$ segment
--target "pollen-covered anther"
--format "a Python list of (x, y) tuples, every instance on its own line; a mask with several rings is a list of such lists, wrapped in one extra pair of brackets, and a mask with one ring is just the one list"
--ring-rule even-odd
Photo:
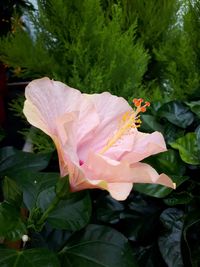
[(150, 106), (150, 102), (145, 102), (145, 104), (144, 105), (140, 107), (140, 111), (142, 112), (146, 112), (146, 107), (149, 107)]
[(149, 107), (150, 106), (150, 102), (146, 101), (145, 104), (145, 106)]
[(138, 99), (134, 98), (133, 101), (133, 105), (134, 103), (135, 107), (140, 107), (142, 102), (145, 101), (141, 98)]
[(131, 127), (134, 128), (139, 128), (141, 125), (142, 121), (140, 119), (136, 119), (133, 126)]
[(143, 106), (140, 108), (140, 111), (144, 113), (145, 111), (146, 113), (146, 108), (147, 107)]
[(135, 123), (140, 124), (143, 122), (139, 119), (138, 118), (135, 122)]
[(146, 107), (149, 107), (150, 106), (150, 102), (147, 102), (147, 100), (143, 106), (141, 106), (144, 101), (142, 98), (136, 99), (135, 97), (133, 100), (133, 103), (137, 109), (136, 111), (137, 113), (141, 112), (145, 112), (146, 111)]

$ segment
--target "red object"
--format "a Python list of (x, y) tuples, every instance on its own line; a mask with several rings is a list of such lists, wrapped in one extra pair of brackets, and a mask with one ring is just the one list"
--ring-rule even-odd
[(5, 121), (5, 114), (4, 101), (4, 97), (6, 93), (6, 80), (7, 82), (6, 75), (6, 71), (4, 66), (1, 62), (0, 64), (0, 125), (2, 126)]

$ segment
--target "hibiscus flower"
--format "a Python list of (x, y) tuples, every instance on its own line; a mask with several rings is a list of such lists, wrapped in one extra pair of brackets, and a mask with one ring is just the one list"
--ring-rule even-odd
[(141, 162), (144, 158), (167, 150), (164, 139), (161, 133), (155, 132), (150, 134), (140, 132), (137, 127), (140, 125), (139, 112), (144, 112), (149, 103), (142, 104), (143, 100), (141, 99), (133, 101), (135, 106), (133, 109), (124, 98), (115, 96), (107, 92), (99, 94), (83, 94), (78, 90), (70, 87), (60, 82), (51, 80), (47, 77), (30, 82), (25, 91), (26, 100), (24, 106), (24, 113), (29, 123), (43, 131), (53, 139), (58, 152), (61, 177), (69, 175), (70, 187), (72, 192), (92, 188), (99, 188), (109, 191), (112, 197), (118, 200), (122, 200), (126, 199), (132, 189), (133, 183), (147, 183), (160, 184), (168, 187), (175, 188), (175, 185), (167, 175), (163, 174), (158, 174), (154, 168), (147, 164)]

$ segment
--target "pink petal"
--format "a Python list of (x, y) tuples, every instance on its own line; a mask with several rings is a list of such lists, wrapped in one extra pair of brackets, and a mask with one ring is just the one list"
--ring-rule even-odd
[(156, 170), (149, 165), (145, 163), (144, 163), (139, 162), (132, 165), (131, 164), (131, 168), (132, 172), (135, 172), (136, 174), (134, 178), (134, 183), (147, 183), (158, 184), (175, 189), (175, 185), (171, 179), (166, 174), (162, 173), (163, 174), (158, 174)]
[(83, 166), (82, 166), (84, 170), (87, 177), (91, 180), (104, 180), (108, 183), (156, 183), (164, 185), (170, 187), (174, 188), (174, 185), (171, 179), (167, 175), (163, 176), (163, 174), (159, 175), (154, 168), (147, 164), (139, 162), (131, 165), (125, 162), (120, 162), (106, 157), (101, 155), (95, 154), (91, 152), (88, 157), (88, 159)]
[[(134, 134), (125, 134), (111, 147), (102, 155), (106, 155), (105, 156), (115, 160), (120, 160), (120, 158), (126, 153), (127, 155), (127, 152), (131, 152), (134, 146)], [(137, 131), (136, 128), (135, 130)]]
[(107, 189), (107, 184), (105, 181), (99, 180), (88, 180), (85, 176), (84, 170), (79, 166), (73, 162), (72, 161), (68, 161), (68, 166), (70, 185), (71, 191), (74, 192), (79, 191), (85, 189), (99, 188), (103, 189)]
[(90, 150), (99, 152), (105, 145), (112, 136), (114, 131), (118, 129), (120, 123), (122, 118), (122, 115), (126, 112), (132, 110), (132, 109), (126, 100), (120, 97), (114, 96), (107, 92), (100, 94), (86, 95), (92, 102), (95, 107), (97, 115), (98, 113), (100, 123), (93, 133), (90, 140), (88, 138), (88, 142), (84, 145), (79, 147), (78, 152), (81, 159), (86, 160), (89, 149)]
[(29, 84), (26, 88), (25, 93), (26, 99), (24, 107), (24, 113), (30, 123), (34, 126), (39, 128), (44, 131), (48, 134), (55, 134), (55, 125), (54, 123), (57, 118), (68, 112), (74, 111), (78, 111), (80, 109), (80, 105), (82, 100), (82, 95), (78, 90), (71, 88), (60, 82), (53, 81), (48, 78), (41, 78), (43, 79), (38, 79), (31, 82)]
[(111, 194), (111, 196), (117, 200), (125, 200), (128, 196), (131, 190), (132, 190), (133, 184), (131, 183), (107, 183), (106, 181), (100, 180), (90, 180), (85, 177), (84, 172), (80, 169), (82, 168), (75, 165), (72, 162), (68, 164), (69, 168), (69, 172), (70, 186), (72, 192), (78, 191), (86, 189), (92, 189), (96, 188), (106, 190)]
[(66, 173), (66, 161), (70, 156), (71, 160), (76, 162), (78, 161), (77, 152), (77, 146), (84, 143), (91, 137), (94, 130), (99, 124), (99, 117), (93, 104), (88, 97), (81, 94), (78, 90), (71, 88), (60, 82), (51, 81), (49, 78), (43, 78), (32, 81), (26, 88), (25, 94), (27, 99), (24, 106), (24, 113), (30, 123), (36, 127), (42, 130), (51, 137), (56, 144), (59, 153), (59, 158), (62, 158), (60, 165), (62, 174)]
[(96, 110), (95, 106), (92, 102), (90, 98), (83, 94), (82, 97), (82, 101), (80, 107), (79, 118), (77, 130), (77, 136), (78, 142), (81, 146), (83, 144), (92, 138), (92, 140), (94, 136), (93, 135), (100, 123), (100, 120), (99, 115)]
[(120, 159), (121, 161), (125, 161), (129, 163), (133, 163), (138, 162), (150, 156), (167, 150), (166, 147), (164, 139), (162, 134), (158, 132), (154, 132), (150, 134), (144, 133), (137, 131), (136, 130), (133, 134), (134, 139), (131, 151), (123, 154)]
[(108, 183), (108, 187), (107, 189), (113, 198), (117, 200), (122, 201), (126, 199), (130, 193), (132, 189), (133, 185), (132, 183)]
[[(78, 116), (77, 112), (69, 112), (60, 117), (55, 121), (56, 131), (57, 135), (56, 136), (58, 141), (57, 142), (57, 151), (58, 151), (60, 167), (61, 176), (65, 176), (69, 171), (69, 167), (65, 167), (69, 165), (69, 162), (73, 162), (78, 165), (79, 163), (79, 159), (77, 153), (77, 126)], [(60, 160), (61, 157), (62, 160)]]
[[(60, 144), (59, 149), (60, 149), (60, 153), (64, 159), (60, 165), (62, 175), (66, 175), (64, 173), (66, 162), (69, 161), (73, 162), (78, 165), (80, 162), (84, 163), (83, 159), (78, 156), (77, 150), (80, 145), (84, 146), (91, 137), (92, 136), (92, 132), (98, 124), (99, 122), (98, 118), (95, 112), (93, 113), (91, 109), (87, 114), (84, 111), (84, 118), (81, 120), (80, 116), (81, 110), (80, 113), (76, 112), (69, 112), (60, 117), (56, 121), (56, 128), (58, 139), (60, 140)], [(80, 125), (82, 121), (82, 126)]]
[(103, 92), (105, 93), (88, 95), (95, 106), (97, 113), (99, 114), (100, 120), (102, 124), (106, 124), (110, 121), (114, 121), (115, 119), (120, 117), (121, 115), (130, 110), (131, 111), (132, 109), (128, 103), (124, 98), (113, 95), (108, 92)]

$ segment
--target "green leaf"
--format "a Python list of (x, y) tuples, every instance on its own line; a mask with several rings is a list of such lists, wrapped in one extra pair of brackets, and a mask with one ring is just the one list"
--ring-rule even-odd
[(125, 236), (129, 238), (129, 240), (143, 244), (150, 244), (156, 239), (158, 226), (159, 226), (159, 219), (160, 213), (162, 209), (162, 205), (158, 204), (160, 203), (154, 199), (150, 198), (146, 198), (146, 197), (141, 195), (135, 194), (136, 195), (129, 204), (129, 210), (125, 209), (123, 213), (122, 211), (121, 217), (123, 220), (123, 225), (122, 229)]
[(50, 173), (42, 172), (36, 172), (29, 170), (24, 170), (19, 173), (16, 173), (13, 177), (13, 179), (17, 184), (23, 192), (23, 200), (27, 208), (30, 210), (35, 206), (38, 196), (42, 191), (55, 185), (57, 181), (60, 177), (59, 173), (53, 173), (55, 172)]
[[(67, 200), (61, 200), (56, 208), (49, 215), (47, 220), (51, 226), (57, 229), (62, 229), (74, 231), (80, 230), (82, 228), (88, 223), (91, 215), (91, 201), (88, 193), (84, 191), (82, 192), (78, 192), (70, 194)], [(55, 196), (55, 188), (51, 187), (41, 192), (38, 197), (37, 202), (37, 206), (44, 212), (48, 207), (52, 201)]]
[[(134, 190), (135, 190), (146, 195), (159, 198), (163, 198), (169, 195), (173, 190), (173, 189), (161, 185), (153, 184), (134, 184)], [(173, 178), (172, 179), (175, 184), (176, 182), (176, 187), (177, 187), (181, 184), (187, 180), (188, 180), (189, 177), (185, 176), (173, 176), (175, 175), (169, 177)]]
[(21, 238), (23, 236), (22, 235), (26, 234), (26, 228), (20, 217), (20, 212), (13, 206), (6, 202), (2, 202), (4, 203), (0, 203), (0, 236), (1, 236), (9, 240), (17, 240)]
[(161, 255), (158, 247), (156, 243), (157, 242), (155, 242), (150, 245), (142, 246), (134, 248), (134, 252), (136, 252), (138, 262), (140, 267), (166, 267), (166, 265)]
[(0, 266), (3, 267), (28, 267), (26, 266), (37, 267), (41, 266), (44, 267), (60, 267), (60, 263), (59, 263), (58, 259), (54, 253), (46, 249), (31, 249), (27, 250), (19, 251), (8, 249), (0, 249)]
[(51, 250), (52, 251), (60, 251), (66, 244), (67, 240), (71, 237), (73, 233), (70, 231), (62, 230), (58, 229), (54, 229), (48, 224), (46, 224), (40, 233), (36, 232), (32, 232), (32, 234), (28, 244), (30, 247), (31, 248), (47, 248)]
[(173, 206), (183, 204), (181, 205), (189, 204), (192, 200), (193, 199), (191, 195), (192, 194), (190, 194), (186, 192), (181, 192), (179, 193), (173, 193), (167, 198), (166, 198), (163, 200), (165, 204), (169, 206)]
[(173, 149), (178, 149), (181, 159), (185, 162), (189, 164), (198, 165), (200, 164), (200, 151), (198, 148), (198, 144), (197, 137), (196, 133), (192, 132), (193, 133), (188, 133), (184, 136), (179, 138), (174, 142), (170, 143), (171, 147), (175, 148)]
[(56, 195), (57, 195), (59, 199), (67, 199), (69, 197), (70, 189), (69, 178), (68, 176), (64, 176), (66, 177), (59, 178), (57, 182), (55, 187)]
[(195, 131), (197, 138), (198, 149), (200, 150), (200, 124), (195, 130)]
[(100, 221), (108, 223), (116, 223), (120, 221), (120, 216), (122, 212), (124, 209), (124, 205), (118, 201), (114, 199), (109, 195), (104, 196), (103, 194), (103, 198), (99, 199), (96, 201), (97, 203), (94, 209), (95, 209), (97, 218)]
[(185, 217), (183, 234), (189, 253), (190, 262), (192, 262), (192, 266), (196, 267), (199, 266), (200, 261), (199, 252), (199, 234), (200, 214), (199, 210), (197, 209), (198, 210), (194, 210), (188, 213), (186, 217)]
[(22, 193), (19, 187), (15, 181), (6, 176), (7, 177), (4, 177), (2, 186), (4, 199), (5, 200), (9, 202), (15, 204), (13, 203), (20, 205), (22, 200)]
[(162, 125), (156, 120), (155, 116), (150, 115), (146, 114), (144, 116), (144, 113), (141, 117), (142, 122), (141, 127), (141, 131), (150, 132), (156, 131), (163, 132), (164, 128), (163, 125)]
[(48, 188), (49, 188), (55, 185), (57, 181), (60, 177), (59, 173), (47, 173), (33, 172), (24, 170), (24, 171), (19, 174), (16, 174), (14, 178), (23, 191), (23, 199), (26, 206), (30, 211), (36, 204), (37, 200), (37, 199), (40, 193)]
[(186, 128), (190, 125), (191, 125), (194, 119), (194, 115), (193, 114), (187, 106), (183, 104), (179, 101), (172, 101), (163, 105), (158, 111), (158, 113), (159, 117), (164, 118), (165, 118), (170, 122), (175, 125), (185, 129)]
[(162, 222), (165, 229), (165, 231), (159, 238), (158, 242), (161, 253), (168, 267), (179, 267), (184, 266), (183, 264), (181, 252), (181, 240), (183, 225), (183, 219), (184, 215), (182, 211), (174, 208), (170, 208), (168, 209), (167, 209), (161, 214), (160, 218)]
[(194, 113), (200, 118), (200, 100), (198, 101), (186, 102), (186, 105), (190, 107), (191, 111)]
[(6, 147), (1, 149), (0, 150), (0, 175), (3, 176), (8, 176), (11, 178), (17, 173), (18, 173), (24, 170), (38, 171), (43, 169), (47, 167), (50, 158), (50, 154), (36, 154), (19, 151), (11, 147)]
[(175, 141), (178, 138), (184, 135), (185, 132), (186, 131), (174, 125), (169, 122), (165, 122), (164, 131), (163, 136), (164, 134), (165, 139), (168, 144), (171, 142)]
[(185, 173), (186, 169), (186, 168), (184, 164), (181, 160), (177, 152), (171, 149), (170, 149), (167, 151), (154, 156), (150, 157), (147, 159), (145, 161), (155, 168), (159, 173), (165, 173), (169, 175), (182, 175)]
[(134, 190), (143, 194), (150, 196), (159, 198), (163, 198), (170, 194), (172, 191), (172, 189), (161, 185), (151, 184), (134, 184)]
[(72, 237), (60, 253), (62, 262), (66, 264), (66, 263), (71, 267), (114, 267), (118, 266), (123, 267), (134, 267), (138, 266), (135, 260), (127, 239), (120, 233), (113, 229), (108, 227), (97, 225), (89, 225), (82, 233), (78, 233)]

